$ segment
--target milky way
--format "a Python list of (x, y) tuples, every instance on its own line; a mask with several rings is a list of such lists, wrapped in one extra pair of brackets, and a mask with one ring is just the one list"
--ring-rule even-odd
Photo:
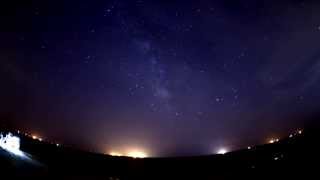
[(283, 136), (295, 129), (308, 125), (308, 118), (316, 116), (319, 107), (320, 53), (320, 4), (315, 1), (290, 0), (282, 1), (197, 1), (134, 1), (114, 0), (112, 1), (31, 1), (9, 5), (2, 10), (0, 62), (1, 88), (0, 119), (11, 126), (71, 145), (104, 153), (115, 149), (125, 151), (131, 148), (142, 149), (154, 156), (188, 155), (211, 154), (221, 147), (227, 147), (232, 150), (266, 142), (270, 136)]

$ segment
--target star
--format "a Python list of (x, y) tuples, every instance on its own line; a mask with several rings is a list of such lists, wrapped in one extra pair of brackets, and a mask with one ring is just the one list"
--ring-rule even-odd
[[(246, 148), (248, 144), (260, 142), (264, 135), (285, 134), (287, 129), (296, 129), (295, 125), (308, 123), (306, 119), (318, 115), (314, 112), (320, 101), (319, 93), (320, 81), (318, 42), (320, 37), (320, 10), (320, 3), (305, 3), (293, 1), (260, 3), (249, 3), (241, 0), (236, 3), (209, 1), (205, 2), (184, 2), (165, 3), (160, 0), (149, 2), (143, 0), (127, 1), (116, 0), (99, 2), (79, 3), (75, 0), (70, 2), (54, 3), (44, 1), (30, 5), (18, 4), (17, 8), (8, 9), (2, 23), (1, 41), (4, 49), (0, 55), (0, 78), (2, 83), (0, 97), (1, 101), (0, 118), (7, 119), (10, 126), (25, 127), (43, 132), (48, 137), (60, 136), (61, 140), (73, 144), (84, 144), (83, 148), (94, 146), (96, 151), (105, 152), (108, 147), (101, 147), (106, 144), (124, 155), (129, 151), (144, 145), (157, 156), (165, 156), (169, 154), (182, 155), (187, 151), (192, 155), (201, 155), (220, 145), (220, 140), (234, 142), (232, 148)], [(83, 137), (83, 132), (90, 134), (90, 138), (85, 138), (80, 142), (76, 137)], [(59, 128), (52, 128), (53, 123), (60, 124)], [(266, 132), (275, 128), (278, 132)], [(241, 121), (241, 128), (235, 123)], [(246, 135), (251, 133), (252, 137), (248, 139)], [(289, 10), (286, 7), (298, 7)], [(174, 130), (182, 126), (178, 132)], [(162, 138), (167, 140), (160, 143)], [(72, 123), (76, 128), (72, 129)]]
[(215, 102), (221, 102), (225, 99), (217, 97), (215, 100), (217, 101)]

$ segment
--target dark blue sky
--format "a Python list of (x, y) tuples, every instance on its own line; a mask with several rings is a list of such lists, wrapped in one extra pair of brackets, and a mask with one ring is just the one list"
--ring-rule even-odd
[(110, 1), (35, 1), (15, 2), (2, 6), (1, 15), (0, 78), (1, 82), (0, 95), (0, 116), (4, 122), (51, 139), (101, 152), (108, 152), (112, 150), (123, 151), (134, 148), (141, 149), (153, 156), (209, 154), (224, 146), (234, 149), (265, 142), (268, 137), (286, 135), (292, 130), (305, 126), (308, 117), (319, 111), (320, 89), (320, 4), (315, 1), (290, 0), (280, 1), (234, 1), (230, 0), (218, 1), (133, 1), (115, 0)]

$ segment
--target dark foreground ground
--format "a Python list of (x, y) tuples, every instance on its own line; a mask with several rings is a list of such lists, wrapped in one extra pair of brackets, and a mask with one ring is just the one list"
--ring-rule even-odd
[(20, 179), (110, 179), (108, 180), (128, 179), (213, 179), (217, 180), (222, 179), (320, 179), (320, 165), (318, 160), (319, 154), (318, 148), (320, 132), (314, 129), (305, 129), (301, 135), (297, 135), (292, 138), (283, 139), (278, 143), (264, 145), (223, 155), (219, 155), (192, 157), (168, 158), (155, 158), (137, 159), (122, 157), (114, 157), (79, 151), (64, 147), (37, 141), (27, 137), (21, 136), (21, 149), (29, 154), (31, 159), (19, 158), (8, 153), (0, 148), (0, 179), (7, 179), (11, 178)]

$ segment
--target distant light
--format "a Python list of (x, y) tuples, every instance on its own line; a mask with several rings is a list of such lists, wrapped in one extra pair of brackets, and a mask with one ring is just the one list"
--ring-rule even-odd
[(275, 162), (276, 161), (279, 160), (279, 157), (274, 157)]
[(273, 138), (269, 140), (268, 143), (273, 144), (271, 143), (279, 142), (281, 140), (278, 138), (275, 139)]
[(30, 136), (32, 137), (32, 139), (40, 141), (44, 141), (43, 140), (42, 138), (35, 135)]
[(217, 153), (218, 154), (225, 154), (229, 151), (227, 149), (223, 148), (222, 148), (218, 150)]
[(289, 138), (292, 138), (294, 136), (291, 134), (290, 133)]
[(14, 136), (10, 133), (9, 133), (4, 137), (1, 133), (0, 138), (0, 147), (8, 151), (9, 152), (18, 156), (25, 156), (23, 152), (20, 149), (20, 138), (16, 136)]
[(60, 144), (58, 143), (56, 143), (56, 146), (60, 146)]
[(251, 148), (251, 146), (248, 146), (247, 149), (250, 150)]
[(298, 130), (298, 133), (301, 134), (302, 134), (303, 131), (302, 130)]
[(116, 152), (110, 152), (109, 155), (114, 156), (123, 156), (123, 154)]
[(141, 151), (132, 151), (128, 153), (127, 156), (135, 158), (146, 158), (147, 156), (147, 154)]
[(276, 140), (272, 139), (270, 140), (269, 141), (270, 145), (271, 144), (275, 142), (275, 141)]

